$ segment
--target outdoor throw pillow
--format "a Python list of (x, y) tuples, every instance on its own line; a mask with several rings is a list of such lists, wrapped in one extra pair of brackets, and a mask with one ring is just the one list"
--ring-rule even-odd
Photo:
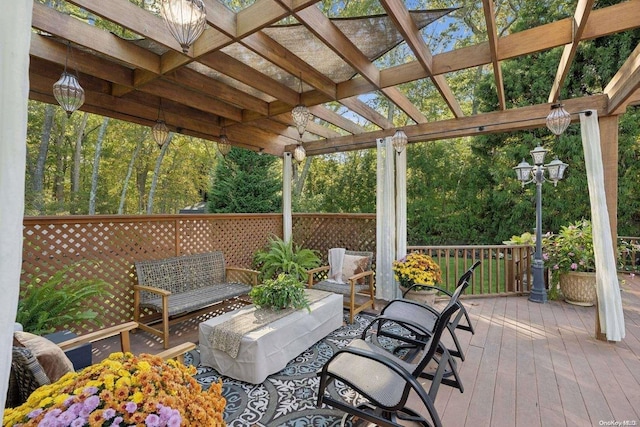
[[(343, 259), (342, 278), (343, 282), (347, 283), (349, 278), (357, 274), (364, 272), (369, 262), (369, 258), (365, 256), (347, 255), (345, 254)], [(362, 279), (358, 279), (357, 283), (360, 284), (364, 283), (364, 278), (360, 278)]]
[(66, 373), (74, 371), (73, 364), (65, 354), (62, 349), (52, 342), (43, 337), (26, 332), (16, 331), (13, 336), (21, 345), (29, 349), (37, 359), (51, 382), (55, 382)]

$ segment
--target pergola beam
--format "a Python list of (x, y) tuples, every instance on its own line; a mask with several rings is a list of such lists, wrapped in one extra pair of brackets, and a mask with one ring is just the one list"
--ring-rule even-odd
[[(550, 107), (549, 103), (486, 113), (478, 115), (408, 126), (402, 128), (409, 138), (409, 142), (439, 140), (486, 134), (535, 128), (546, 126), (546, 118)], [(391, 136), (389, 130), (372, 131), (362, 135), (351, 135), (330, 140), (316, 141), (304, 144), (308, 155), (314, 155), (345, 151), (375, 148), (377, 139)], [(573, 112), (594, 109), (601, 115), (605, 115), (608, 107), (608, 99), (606, 95), (594, 95), (586, 97), (567, 100), (564, 102), (566, 110)], [(572, 120), (578, 120), (578, 116), (574, 115)], [(292, 147), (286, 147), (285, 151), (289, 151)]]
[(483, 10), (484, 12), (492, 65), (494, 74), (494, 78), (500, 110), (506, 110), (506, 102), (502, 72), (500, 61), (498, 59), (498, 37), (493, 0), (483, 0)]
[(604, 89), (604, 94), (608, 96), (609, 100), (609, 104), (607, 114), (617, 114), (626, 108), (626, 103), (635, 95), (636, 97), (640, 86), (640, 43), (630, 55), (625, 62)]
[(548, 102), (556, 102), (559, 97), (560, 91), (565, 81), (578, 48), (579, 44), (587, 24), (589, 16), (593, 6), (594, 0), (579, 0), (574, 15), (573, 39), (571, 43), (565, 45), (563, 51), (557, 71), (548, 100)]

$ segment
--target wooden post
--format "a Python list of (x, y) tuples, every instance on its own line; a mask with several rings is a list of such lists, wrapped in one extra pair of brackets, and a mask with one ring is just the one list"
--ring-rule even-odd
[[(618, 116), (599, 117), (600, 137), (600, 141), (604, 174), (604, 181), (605, 193), (614, 253), (614, 260), (617, 256), (617, 227), (618, 173)], [(595, 336), (597, 340), (607, 341), (606, 336), (602, 331), (600, 327), (599, 310), (599, 304), (596, 296)]]

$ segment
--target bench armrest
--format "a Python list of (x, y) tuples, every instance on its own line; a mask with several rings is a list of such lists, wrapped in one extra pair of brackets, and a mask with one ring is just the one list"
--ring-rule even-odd
[(130, 331), (138, 327), (138, 322), (129, 322), (122, 324), (107, 328), (67, 340), (57, 344), (63, 351), (78, 345), (97, 341), (120, 334), (121, 338), (122, 352), (130, 352), (129, 330)]
[(134, 291), (145, 291), (157, 294), (161, 296), (167, 296), (171, 295), (171, 292), (166, 290), (150, 286), (140, 285), (134, 285), (133, 287)]
[(197, 344), (190, 342), (185, 342), (156, 354), (158, 356), (165, 360), (172, 359), (176, 359), (183, 364), (184, 361), (184, 354), (195, 349)]

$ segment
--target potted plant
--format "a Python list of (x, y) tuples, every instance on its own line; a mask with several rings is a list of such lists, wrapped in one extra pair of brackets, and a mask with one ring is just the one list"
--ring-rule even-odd
[(193, 377), (196, 372), (195, 366), (187, 366), (173, 360), (165, 361), (159, 357), (146, 354), (135, 356), (130, 353), (117, 352), (112, 354), (100, 363), (92, 365), (79, 372), (70, 372), (52, 384), (44, 385), (33, 392), (22, 406), (4, 409), (3, 426), (115, 426), (126, 425), (167, 427), (192, 425), (222, 427), (226, 425), (222, 417), (227, 402), (222, 395), (222, 382), (212, 383), (206, 392)]
[(305, 293), (305, 287), (303, 283), (293, 275), (281, 273), (274, 279), (266, 279), (263, 284), (253, 287), (249, 293), (254, 305), (261, 308), (272, 308), (277, 310), (289, 308), (301, 309), (304, 308), (310, 310), (309, 302)]
[(392, 266), (395, 278), (399, 283), (404, 296), (409, 299), (411, 299), (428, 304), (433, 304), (435, 301), (435, 297), (437, 290), (432, 287), (442, 282), (441, 267), (430, 256), (422, 253), (414, 252), (409, 254), (401, 260), (394, 261)]
[(557, 292), (558, 288), (568, 303), (585, 306), (591, 306), (595, 303), (596, 295), (595, 260), (593, 245), (592, 226), (589, 220), (581, 220), (567, 226), (562, 226), (558, 234), (550, 234), (543, 239), (543, 258), (551, 272), (552, 284), (549, 294), (550, 299), (557, 298)]
[(315, 251), (309, 249), (305, 249), (295, 245), (291, 239), (287, 243), (277, 236), (273, 236), (269, 241), (268, 246), (264, 249), (257, 252), (254, 256), (254, 265), (256, 269), (260, 270), (262, 279), (274, 279), (279, 273), (284, 273), (295, 276), (298, 279), (306, 282), (307, 278), (307, 270), (316, 267), (320, 264), (320, 258)]

